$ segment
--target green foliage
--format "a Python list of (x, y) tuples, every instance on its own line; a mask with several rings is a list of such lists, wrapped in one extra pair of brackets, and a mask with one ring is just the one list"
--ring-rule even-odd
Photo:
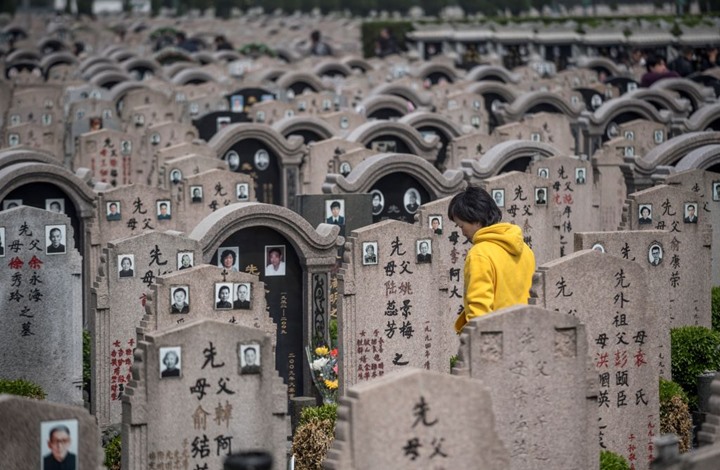
[(331, 317), (329, 323), (329, 332), (331, 347), (331, 349), (337, 347), (338, 343), (338, 326), (337, 317)]
[(687, 394), (691, 409), (695, 409), (697, 405), (697, 376), (707, 371), (716, 371), (720, 369), (720, 332), (714, 331), (704, 327), (696, 326), (686, 326), (671, 330), (671, 350), (672, 376)]
[(264, 43), (247, 43), (238, 51), (242, 54), (256, 58), (261, 56), (266, 55), (270, 57), (275, 57), (276, 52)]
[(687, 452), (690, 448), (692, 428), (692, 420), (688, 406), (688, 397), (682, 389), (677, 383), (660, 378), (660, 429), (662, 434), (673, 433), (679, 437), (679, 448), (682, 453)]
[(331, 444), (334, 439), (334, 421), (327, 419), (320, 419), (314, 418), (309, 421), (298, 426), (293, 437), (292, 452), (295, 457), (295, 468), (306, 470), (321, 470), (323, 461)]
[(606, 450), (602, 450), (600, 454), (600, 470), (630, 470), (630, 466), (624, 457), (613, 452)]
[(456, 365), (459, 359), (459, 356), (457, 355), (452, 355), (450, 359), (450, 369), (452, 370)]
[(381, 30), (386, 27), (391, 31), (398, 45), (401, 50), (406, 50), (405, 39), (406, 34), (414, 30), (413, 23), (405, 21), (374, 21), (362, 23), (361, 32), (363, 51), (363, 55), (367, 58), (375, 56), (375, 45), (376, 41), (379, 37)]
[(4, 379), (0, 379), (0, 394), (7, 394), (42, 400), (45, 400), (46, 395), (43, 389), (38, 385), (23, 379), (10, 380)]
[(712, 329), (715, 331), (720, 332), (720, 287), (713, 287), (712, 290), (711, 304), (712, 322)]
[(332, 423), (333, 429), (337, 416), (337, 404), (325, 404), (318, 407), (307, 407), (302, 410), (299, 423), (300, 426), (306, 424), (312, 420), (317, 420), (319, 421), (328, 420)]
[(121, 457), (122, 443), (121, 436), (117, 435), (112, 439), (108, 442), (104, 450), (105, 452), (105, 457), (104, 464), (108, 470), (121, 470)]

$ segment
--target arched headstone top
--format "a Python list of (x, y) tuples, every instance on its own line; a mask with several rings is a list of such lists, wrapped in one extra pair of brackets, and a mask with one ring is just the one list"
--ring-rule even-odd
[[(573, 105), (567, 101), (567, 99), (560, 95), (549, 91), (534, 91), (532, 92), (527, 92), (521, 95), (511, 103), (498, 110), (496, 114), (502, 118), (503, 122), (511, 122), (518, 121), (535, 107), (544, 105), (555, 109), (559, 113), (568, 116), (571, 120), (575, 120), (585, 108), (581, 102)], [(546, 108), (542, 111), (548, 111)]]
[(671, 117), (669, 113), (661, 113), (651, 104), (646, 101), (638, 99), (624, 97), (607, 101), (594, 112), (590, 116), (592, 123), (604, 128), (618, 116), (622, 114), (634, 114), (641, 118), (651, 121), (665, 124), (669, 123)]
[(139, 56), (136, 53), (128, 49), (124, 48), (120, 48), (113, 51), (109, 56), (113, 60), (120, 63)]
[(474, 83), (465, 87), (465, 91), (470, 93), (477, 94), (484, 96), (488, 94), (496, 94), (503, 98), (506, 102), (511, 103), (516, 100), (521, 93), (512, 86), (501, 82), (491, 81), (481, 81), (483, 82)]
[(294, 133), (305, 131), (310, 131), (320, 136), (324, 140), (333, 137), (334, 133), (334, 128), (328, 124), (325, 120), (312, 116), (291, 116), (293, 117), (284, 118), (274, 123), (272, 127), (284, 136), (288, 136)]
[(706, 145), (690, 152), (679, 161), (675, 166), (676, 171), (692, 170), (699, 169), (708, 169), (720, 165), (720, 145)]
[(406, 115), (401, 118), (397, 122), (402, 124), (406, 124), (416, 129), (423, 127), (432, 127), (440, 130), (449, 138), (457, 137), (463, 134), (462, 129), (454, 122), (436, 113), (421, 111), (417, 111)]
[(124, 98), (129, 93), (135, 90), (152, 90), (147, 83), (131, 80), (125, 82), (121, 82), (114, 86), (110, 91), (110, 100), (114, 102), (117, 107), (118, 102)]
[(203, 50), (192, 53), (192, 56), (195, 62), (205, 65), (205, 64), (209, 64), (215, 62), (215, 59), (212, 53), (208, 51)]
[(308, 221), (292, 210), (275, 205), (259, 203), (238, 203), (223, 207), (209, 215), (196, 226), (189, 235), (190, 238), (198, 241), (208, 261), (225, 240), (239, 230), (259, 226), (273, 229), (288, 239), (294, 246), (299, 255), (309, 263), (310, 258), (323, 258), (316, 263), (332, 265), (335, 261), (336, 253), (335, 249), (340, 228), (336, 225), (322, 223), (315, 229)]
[(674, 114), (680, 116), (685, 116), (690, 113), (692, 108), (691, 103), (687, 100), (678, 98), (677, 94), (671, 90), (658, 88), (639, 88), (625, 94), (625, 97), (630, 98), (644, 100), (668, 110)]
[(397, 113), (401, 116), (408, 114), (408, 108), (407, 101), (403, 98), (397, 96), (381, 95), (366, 97), (360, 104), (359, 107), (363, 108), (365, 116), (371, 116), (379, 111), (383, 109), (388, 109)]
[(501, 82), (506, 84), (515, 83), (519, 83), (521, 79), (520, 75), (513, 73), (505, 68), (500, 66), (490, 65), (478, 65), (470, 70), (464, 79), (469, 82), (488, 81), (492, 81)]
[(342, 64), (343, 63), (352, 69), (359, 69), (364, 73), (373, 70), (374, 68), (371, 63), (364, 59), (360, 57), (356, 56), (349, 56), (341, 59)]
[(134, 57), (127, 60), (122, 63), (122, 67), (129, 73), (133, 71), (134, 69), (145, 68), (153, 70), (153, 74), (156, 76), (162, 76), (162, 69), (161, 65), (157, 62), (151, 59), (140, 57)]
[(353, 130), (346, 136), (346, 140), (353, 142), (358, 142), (367, 146), (374, 140), (383, 136), (391, 136), (402, 140), (408, 147), (412, 154), (431, 160), (435, 159), (438, 151), (439, 141), (439, 137), (435, 136), (427, 140), (413, 127), (407, 124), (399, 122), (377, 120), (364, 123)]
[(152, 59), (163, 65), (168, 65), (179, 61), (192, 63), (196, 63), (192, 56), (188, 53), (180, 48), (174, 47), (167, 47), (155, 53), (152, 57)]
[(94, 84), (102, 87), (108, 89), (112, 89), (116, 84), (121, 83), (127, 81), (134, 80), (126, 73), (122, 72), (110, 71), (106, 71), (108, 72), (103, 72), (93, 77), (90, 81)]
[(433, 98), (432, 94), (425, 92), (419, 92), (406, 85), (398, 83), (387, 83), (376, 87), (371, 92), (370, 96), (376, 96), (387, 95), (399, 97), (412, 103), (416, 108), (422, 106), (429, 106), (432, 104)]
[(171, 83), (175, 85), (182, 85), (203, 83), (212, 82), (216, 82), (219, 80), (209, 72), (198, 68), (193, 68), (191, 69), (186, 69), (181, 71), (172, 77)]
[(688, 132), (699, 132), (704, 131), (714, 123), (720, 119), (720, 102), (711, 104), (707, 104), (701, 107), (690, 116), (685, 122), (685, 126)]
[(40, 66), (46, 74), (48, 70), (52, 67), (56, 65), (62, 64), (73, 65), (78, 65), (78, 61), (76, 57), (71, 53), (66, 51), (60, 51), (44, 56), (40, 62)]
[(86, 80), (90, 80), (96, 76), (100, 75), (102, 73), (110, 71), (121, 73), (123, 73), (123, 70), (120, 65), (114, 62), (100, 62), (93, 65), (82, 72), (82, 77)]
[(314, 67), (313, 71), (318, 77), (322, 77), (325, 75), (340, 75), (346, 77), (352, 75), (352, 71), (350, 67), (343, 63), (337, 60), (327, 60), (318, 64)]
[(579, 67), (594, 70), (605, 69), (609, 72), (611, 76), (623, 76), (628, 74), (627, 68), (626, 68), (617, 64), (613, 61), (604, 57), (594, 57), (592, 58), (583, 58), (578, 62)]
[(240, 141), (248, 139), (258, 139), (264, 143), (281, 158), (284, 163), (296, 161), (299, 163), (305, 152), (304, 143), (302, 137), (292, 136), (287, 139), (279, 132), (272, 127), (266, 125), (253, 123), (239, 123), (232, 124), (222, 129), (210, 139), (209, 146), (215, 150), (217, 155), (221, 157), (234, 145)]
[(291, 88), (298, 83), (304, 83), (311, 88), (311, 91), (316, 92), (321, 92), (327, 88), (319, 78), (315, 74), (305, 71), (289, 71), (278, 78), (276, 84), (282, 90), (286, 90)]
[(0, 169), (0, 201), (14, 190), (31, 183), (48, 183), (59, 187), (73, 202), (80, 217), (85, 218), (95, 217), (95, 194), (84, 181), (63, 167), (56, 165), (31, 162), (22, 162)]
[(258, 83), (275, 82), (281, 77), (290, 72), (287, 68), (279, 66), (274, 67), (270, 67), (264, 68), (256, 73), (252, 73), (251, 75)]
[(631, 159), (635, 166), (635, 170), (645, 174), (651, 174), (660, 166), (672, 165), (676, 163), (689, 153), (696, 149), (710, 145), (716, 145), (720, 140), (720, 132), (694, 132), (680, 135), (661, 144), (653, 148), (646, 154), (642, 156), (637, 156)]
[(242, 57), (239, 53), (233, 50), (221, 50), (213, 53), (214, 60), (217, 62), (231, 62), (242, 59)]
[(710, 87), (706, 87), (700, 84), (684, 78), (668, 78), (658, 81), (652, 84), (650, 89), (666, 89), (677, 92), (691, 100), (694, 108), (699, 108), (705, 103), (714, 102), (716, 99), (714, 90)]
[(8, 64), (16, 62), (34, 62), (39, 63), (42, 57), (37, 51), (30, 49), (25, 48), (21, 48), (14, 51), (7, 55), (5, 59), (5, 63)]
[(101, 63), (105, 63), (109, 64), (116, 63), (107, 56), (103, 55), (97, 55), (95, 56), (90, 56), (81, 61), (79, 66), (80, 72), (84, 73), (89, 69), (97, 64)]
[(412, 75), (424, 80), (433, 74), (442, 74), (448, 77), (450, 82), (453, 83), (458, 80), (459, 76), (458, 71), (454, 68), (447, 64), (432, 62), (428, 62), (420, 65), (416, 70), (412, 72)]
[(368, 158), (359, 163), (347, 177), (337, 174), (328, 174), (323, 185), (323, 193), (330, 194), (357, 193), (369, 192), (374, 184), (383, 177), (395, 173), (404, 173), (413, 177), (424, 186), (433, 199), (437, 199), (455, 194), (464, 188), (465, 184), (462, 172), (458, 170), (448, 170), (442, 174), (430, 163), (417, 155), (390, 153), (381, 153)]
[(48, 152), (38, 149), (18, 148), (20, 149), (7, 149), (0, 151), (0, 169), (1, 169), (20, 163), (30, 162), (47, 164), (50, 165), (61, 165), (60, 160)]
[(550, 145), (541, 142), (522, 140), (510, 140), (498, 144), (494, 146), (487, 151), (478, 159), (465, 159), (461, 161), (461, 166), (467, 175), (475, 179), (484, 179), (498, 174), (502, 168), (512, 161), (519, 158), (535, 157), (546, 158), (558, 156), (562, 155), (561, 151)]

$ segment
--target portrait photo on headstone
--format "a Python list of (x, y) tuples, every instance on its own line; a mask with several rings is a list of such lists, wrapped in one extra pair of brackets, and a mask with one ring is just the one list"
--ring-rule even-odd
[(236, 195), (238, 200), (241, 201), (247, 201), (248, 199), (249, 187), (248, 183), (238, 183), (236, 186)]
[(3, 210), (6, 210), (22, 206), (23, 204), (23, 200), (21, 199), (7, 199), (3, 201)]
[(45, 230), (47, 243), (46, 248), (46, 254), (52, 255), (57, 254), (66, 254), (66, 225), (46, 225)]
[(128, 155), (131, 153), (132, 149), (132, 142), (129, 140), (122, 140), (121, 143), (121, 154), (124, 155)]
[(547, 203), (547, 189), (546, 187), (543, 187), (539, 188), (535, 188), (535, 204), (538, 205), (546, 205)]
[(633, 131), (625, 131), (624, 136), (625, 139), (630, 141), (634, 141), (634, 138), (635, 136)]
[(264, 149), (258, 149), (254, 155), (254, 164), (257, 169), (261, 171), (265, 170), (269, 167), (270, 159), (269, 153)]
[(65, 213), (65, 203), (64, 199), (60, 198), (55, 198), (51, 199), (45, 199), (45, 209), (52, 212), (59, 213)]
[(258, 111), (256, 112), (255, 121), (259, 123), (264, 123), (265, 121), (265, 112), (263, 111)]
[(652, 242), (648, 249), (648, 260), (651, 266), (657, 266), (661, 264), (663, 259), (663, 250), (662, 245), (658, 242)]
[(652, 204), (638, 204), (638, 224), (652, 224)]
[(178, 169), (172, 169), (170, 173), (170, 180), (172, 184), (178, 184), (181, 182), (182, 178), (182, 172)]
[(178, 377), (182, 377), (181, 346), (175, 346), (171, 347), (159, 347), (160, 369), (160, 378)]
[(106, 221), (117, 221), (121, 220), (121, 205), (120, 201), (110, 201), (106, 203)]
[(603, 245), (599, 243), (594, 243), (596, 244), (593, 244), (591, 249), (594, 251), (600, 252), (601, 253), (605, 253), (605, 249)]
[(233, 283), (215, 283), (214, 287), (215, 299), (215, 309), (232, 309), (232, 304), (231, 299), (233, 287)]
[(575, 180), (576, 184), (586, 184), (586, 169), (584, 168), (576, 168), (575, 171)]
[(118, 278), (130, 278), (134, 277), (134, 254), (122, 254), (118, 256)]
[(378, 251), (378, 242), (363, 242), (362, 246), (363, 258), (363, 265), (378, 265), (378, 259), (377, 255)]
[(633, 146), (629, 146), (624, 148), (624, 156), (627, 157), (634, 157), (635, 154)]
[(684, 203), (684, 223), (691, 223), (695, 224), (698, 222), (697, 207), (697, 202)]
[(8, 144), (10, 147), (14, 147), (19, 145), (20, 143), (20, 138), (19, 134), (16, 133), (12, 133), (8, 135)]
[(241, 375), (252, 374), (259, 374), (261, 370), (261, 362), (260, 345), (258, 344), (253, 343), (249, 344), (238, 344), (239, 370)]
[(432, 247), (431, 240), (428, 239), (416, 240), (416, 257), (417, 263), (430, 263), (432, 260)]
[(415, 188), (409, 188), (405, 193), (403, 197), (403, 203), (407, 212), (414, 214), (422, 203), (419, 193)]
[(177, 253), (177, 269), (182, 270), (192, 268), (194, 264), (194, 253), (189, 251), (181, 251)]
[(217, 252), (218, 266), (230, 271), (239, 272), (238, 265), (239, 267), (238, 258), (239, 251), (238, 247), (220, 247)]
[(0, 257), (5, 257), (5, 242), (6, 238), (5, 233), (5, 227), (0, 227)]
[(654, 143), (656, 144), (660, 144), (664, 142), (664, 131), (662, 130), (655, 130), (654, 133)]
[(136, 127), (141, 127), (145, 125), (145, 118), (144, 114), (138, 113), (137, 112), (134, 116), (134, 122)]
[(161, 141), (161, 137), (159, 133), (157, 132), (153, 133), (152, 132), (150, 139), (150, 143), (155, 146), (159, 145)]
[(240, 165), (240, 157), (238, 153), (233, 150), (229, 150), (225, 155), (225, 159), (228, 163), (230, 170), (234, 171), (238, 169)]
[(383, 210), (384, 206), (384, 197), (383, 193), (379, 190), (375, 189), (370, 192), (372, 200), (372, 215), (376, 215), (380, 214)]
[(712, 194), (712, 200), (715, 201), (720, 201), (720, 181), (714, 181), (712, 184), (712, 189), (713, 187)]
[(170, 290), (171, 314), (184, 314), (189, 313), (190, 305), (189, 286), (185, 285), (179, 285), (177, 286), (171, 286)]
[(325, 201), (325, 223), (337, 225), (345, 225), (345, 201), (342, 199), (333, 199)]
[(269, 245), (265, 247), (265, 260), (266, 258), (265, 276), (284, 276), (286, 271), (285, 258), (286, 249), (285, 245)]
[(495, 202), (497, 206), (501, 208), (504, 207), (504, 199), (505, 195), (504, 193), (504, 189), (492, 189), (491, 192), (492, 197)]
[(542, 178), (549, 178), (549, 169), (547, 168), (539, 168), (537, 172), (537, 175)]
[(232, 95), (231, 98), (231, 111), (234, 112), (238, 113), (243, 112), (244, 106), (244, 96), (242, 95)]
[(41, 422), (40, 430), (41, 470), (52, 470), (56, 469), (69, 470), (77, 470), (78, 466), (78, 445), (79, 441), (78, 428), (78, 421), (74, 419)]
[(428, 225), (433, 231), (434, 235), (442, 235), (443, 231), (443, 219), (442, 215), (436, 214), (431, 214), (428, 218)]
[(233, 288), (235, 294), (233, 302), (233, 309), (240, 309), (247, 310), (251, 308), (252, 283), (234, 283)]
[(352, 169), (350, 164), (347, 162), (341, 162), (340, 164), (339, 171), (342, 176), (345, 177), (350, 173)]
[(172, 215), (171, 210), (171, 200), (160, 200), (156, 202), (157, 212), (157, 220), (170, 220)]
[(541, 141), (541, 137), (540, 133), (531, 133), (530, 138), (531, 141), (535, 142), (539, 142)]
[(224, 128), (230, 125), (231, 119), (229, 116), (221, 116), (216, 118), (216, 132), (218, 132)]
[(202, 203), (203, 201), (203, 187), (201, 186), (190, 186), (191, 203)]

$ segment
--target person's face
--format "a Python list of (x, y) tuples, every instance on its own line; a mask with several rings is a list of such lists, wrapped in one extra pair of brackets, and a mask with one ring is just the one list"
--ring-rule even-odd
[(378, 195), (374, 195), (372, 199), (372, 202), (373, 206), (379, 206), (381, 203), (380, 198)]
[(188, 255), (183, 255), (181, 260), (182, 266), (186, 267), (190, 265), (190, 259)]
[(472, 240), (472, 238), (477, 231), (483, 227), (480, 223), (471, 223), (455, 217), (454, 221), (456, 225), (460, 229), (462, 233), (468, 240)]
[(124, 258), (121, 263), (122, 268), (123, 270), (127, 270), (131, 268), (131, 263), (129, 259), (125, 258)]
[(185, 293), (180, 290), (176, 290), (174, 294), (174, 299), (176, 304), (179, 305), (183, 304), (185, 301)]
[(231, 254), (227, 254), (222, 260), (222, 263), (225, 268), (232, 268), (234, 263), (234, 258)]
[(245, 361), (246, 365), (255, 365), (257, 355), (254, 348), (249, 348), (244, 351)]
[(167, 206), (165, 205), (161, 205), (160, 207), (160, 211), (161, 215), (166, 215), (167, 213)]
[(61, 241), (61, 231), (57, 229), (53, 229), (50, 233), (50, 239), (53, 247), (58, 247)]
[(370, 256), (374, 255), (374, 248), (372, 245), (368, 245), (366, 249), (366, 254)]
[(54, 202), (50, 204), (50, 210), (54, 212), (60, 212), (60, 206), (58, 203)]
[(247, 299), (248, 295), (248, 290), (246, 286), (242, 285), (238, 287), (238, 298), (242, 300), (243, 300)]
[(433, 229), (437, 229), (439, 226), (439, 221), (437, 219), (433, 219), (431, 223), (432, 230)]
[(275, 251), (273, 251), (269, 253), (270, 263), (276, 268), (279, 266), (280, 262), (280, 258), (281, 258), (279, 253)]
[(70, 447), (71, 441), (69, 434), (61, 430), (60, 430), (53, 433), (48, 442), (48, 446), (51, 451), (53, 458), (58, 462), (64, 462)]
[(695, 214), (695, 208), (693, 206), (689, 206), (691, 207), (688, 207), (688, 215), (689, 217), (693, 217)]
[(538, 191), (538, 199), (541, 200), (545, 198), (545, 194), (544, 191)]
[(219, 292), (219, 296), (222, 301), (226, 301), (229, 299), (230, 293), (229, 288), (225, 287), (222, 287)]
[(648, 208), (643, 208), (641, 211), (641, 215), (643, 218), (647, 218), (649, 216), (650, 212)]
[(653, 260), (658, 260), (660, 256), (660, 252), (659, 248), (655, 247), (653, 247), (651, 251), (651, 254), (653, 258)]
[(178, 363), (178, 359), (177, 355), (173, 352), (168, 352), (165, 356), (164, 360), (165, 366), (166, 364), (167, 369), (174, 369)]
[(412, 192), (409, 196), (410, 205), (411, 204), (415, 204), (417, 202), (417, 198), (415, 194), (413, 193)]
[(420, 250), (421, 254), (426, 255), (428, 251), (428, 247), (426, 243), (424, 243), (420, 245)]
[(338, 217), (340, 212), (340, 208), (336, 206), (335, 206), (331, 208), (331, 210), (333, 217)]
[(496, 193), (495, 196), (495, 202), (499, 204), (502, 198), (501, 199), (501, 195), (500, 193)]
[(109, 208), (111, 214), (116, 214), (117, 212), (117, 206), (115, 204), (111, 204)]
[(199, 189), (195, 189), (193, 192), (193, 197), (200, 197), (200, 193)]

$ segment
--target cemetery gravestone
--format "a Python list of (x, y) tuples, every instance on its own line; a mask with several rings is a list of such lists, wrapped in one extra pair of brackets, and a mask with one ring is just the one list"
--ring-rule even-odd
[(0, 376), (7, 379), (26, 379), (41, 386), (50, 401), (75, 405), (82, 405), (82, 260), (75, 247), (72, 224), (66, 215), (23, 206), (0, 212), (0, 230), (2, 270), (2, 284), (5, 288), (0, 304), (5, 320), (0, 343), (6, 346), (0, 358)]

